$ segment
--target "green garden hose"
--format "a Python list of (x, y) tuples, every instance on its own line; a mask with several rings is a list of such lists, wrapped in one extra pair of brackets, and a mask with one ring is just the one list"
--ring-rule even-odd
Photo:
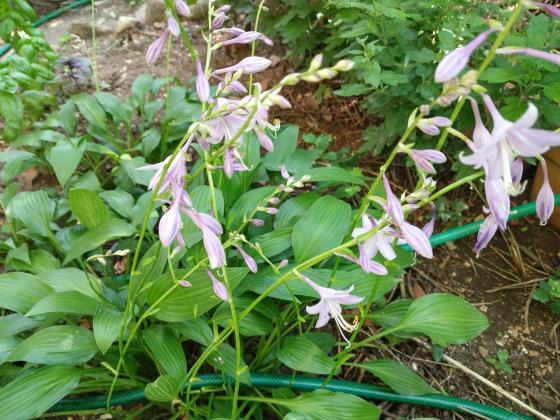
[[(422, 395), (400, 395), (379, 386), (339, 380), (332, 380), (324, 387), (330, 391), (348, 393), (368, 399), (411, 404), (453, 411), (465, 414), (473, 414), (496, 420), (532, 419), (530, 417), (514, 413), (501, 408), (484, 405), (471, 401), (438, 394)], [(251, 373), (252, 387), (262, 388), (288, 387), (297, 391), (312, 391), (323, 387), (324, 378)], [(48, 411), (52, 412), (71, 412), (104, 408), (107, 403), (107, 395), (98, 395), (86, 397), (66, 398), (60, 401)], [(448, 229), (432, 236), (430, 240), (432, 245), (436, 246), (471, 235), (477, 232), (483, 220)], [(121, 405), (135, 403), (145, 399), (144, 391), (140, 389), (116, 392), (111, 399), (112, 405)], [(230, 379), (225, 378), (221, 375), (211, 375), (199, 375), (192, 385), (192, 389), (196, 390), (209, 386), (220, 386)], [(509, 220), (513, 220), (536, 213), (536, 202), (530, 202), (511, 209)], [(555, 205), (560, 205), (560, 194), (555, 194)]]
[[(91, 0), (78, 0), (74, 2), (60, 8), (40, 18), (33, 22), (32, 26), (36, 28), (49, 21), (54, 19), (71, 10), (77, 8), (91, 4)], [(9, 52), (12, 47), (11, 44), (7, 43), (0, 47), (0, 58)]]

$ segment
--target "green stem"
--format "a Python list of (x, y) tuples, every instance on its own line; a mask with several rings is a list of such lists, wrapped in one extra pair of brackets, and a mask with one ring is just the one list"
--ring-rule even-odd
[(95, 24), (96, 19), (95, 8), (95, 0), (91, 0), (91, 16), (92, 38), (92, 70), (94, 83), (96, 92), (99, 92), (98, 70), (97, 63), (97, 58), (96, 53), (97, 49), (96, 38), (96, 28)]

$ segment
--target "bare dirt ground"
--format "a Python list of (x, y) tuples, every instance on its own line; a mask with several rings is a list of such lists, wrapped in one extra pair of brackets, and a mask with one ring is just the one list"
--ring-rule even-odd
[[(437, 248), (433, 261), (421, 261), (408, 272), (395, 296), (418, 297), (425, 293), (448, 292), (463, 296), (486, 313), (491, 322), (490, 328), (470, 344), (448, 348), (446, 354), (510, 392), (552, 418), (560, 415), (560, 375), (559, 320), (543, 305), (530, 299), (530, 293), (538, 283), (536, 279), (547, 278), (560, 263), (560, 235), (550, 227), (540, 227), (532, 217), (512, 224), (505, 236), (496, 238), (478, 259), (472, 251), (473, 237)], [(138, 6), (132, 7), (124, 0), (98, 2), (97, 61), (100, 81), (105, 89), (123, 97), (127, 97), (132, 81), (140, 74), (148, 72), (163, 78), (166, 72), (164, 59), (153, 66), (146, 65), (144, 59), (147, 47), (163, 29), (163, 24), (133, 26), (116, 35), (114, 27), (120, 16), (134, 16)], [(321, 102), (317, 101), (312, 88), (295, 87), (285, 92), (294, 108), (277, 114), (282, 121), (300, 124), (301, 132), (325, 133), (333, 136), (333, 148), (348, 147), (354, 150), (360, 145), (362, 129), (378, 120), (360, 110), (358, 99), (330, 97)], [(385, 356), (397, 357), (416, 369), (437, 387), (445, 389), (449, 394), (489, 404), (496, 404), (519, 411), (517, 406), (476, 379), (446, 362), (435, 362), (430, 351), (415, 342), (359, 355), (364, 359)], [(63, 56), (91, 56), (93, 50), (91, 38), (86, 31), (61, 43), (61, 37), (79, 22), (87, 27), (90, 11), (86, 8), (69, 13), (47, 25), (44, 29), (49, 41), (56, 45)], [(467, 416), (409, 406), (383, 404), (385, 418), (392, 419), (407, 417), (468, 418)], [(170, 74), (185, 83), (193, 76), (193, 65), (185, 50), (179, 50), (180, 40), (175, 40), (170, 62)], [(513, 374), (508, 374), (494, 367), (485, 360), (501, 350), (507, 351)], [(290, 64), (271, 68), (264, 76), (264, 81), (277, 80), (285, 70), (295, 70), (296, 64)], [(187, 25), (196, 45), (201, 43), (200, 30), (196, 21)], [(234, 61), (244, 50), (232, 50), (218, 59), (226, 64)], [(472, 194), (465, 200), (473, 205), (467, 213), (479, 215), (480, 206)], [(364, 164), (364, 170), (374, 173), (379, 163), (369, 158)], [(407, 185), (409, 177), (400, 167), (395, 173)], [(346, 371), (348, 378), (356, 378), (356, 371)], [(273, 53), (277, 62), (282, 50), (278, 49)], [(361, 381), (374, 382), (367, 374)], [(470, 194), (466, 189), (461, 194)]]

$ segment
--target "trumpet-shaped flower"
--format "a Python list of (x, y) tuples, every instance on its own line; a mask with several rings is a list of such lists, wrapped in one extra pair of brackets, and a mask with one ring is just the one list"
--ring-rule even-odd
[(210, 86), (208, 80), (205, 75), (201, 63), (197, 59), (196, 66), (197, 75), (196, 82), (196, 87), (197, 95), (200, 101), (204, 103), (208, 101), (210, 93)]
[(485, 248), (496, 233), (499, 226), (497, 221), (493, 214), (489, 213), (480, 227), (474, 249), (477, 254), (484, 248)]
[(189, 17), (191, 14), (190, 8), (188, 6), (183, 0), (174, 0), (173, 2), (177, 13), (185, 17)]
[(352, 332), (357, 328), (357, 325), (348, 323), (344, 318), (342, 314), (342, 309), (341, 305), (352, 305), (362, 302), (364, 298), (350, 294), (353, 290), (353, 286), (346, 290), (337, 290), (320, 286), (309, 278), (302, 276), (303, 280), (318, 293), (320, 297), (320, 301), (316, 305), (306, 307), (306, 312), (310, 314), (318, 314), (318, 318), (314, 328), (320, 328), (326, 325), (330, 319), (334, 319), (337, 327), (347, 343), (348, 341), (343, 331)]
[(257, 265), (254, 259), (244, 251), (241, 247), (237, 246), (236, 247), (236, 248), (239, 253), (242, 257), (245, 263), (251, 272), (256, 273), (257, 273), (258, 269)]
[(560, 54), (552, 53), (530, 48), (512, 47), (504, 47), (506, 48), (501, 48), (496, 51), (497, 54), (505, 55), (516, 54), (520, 54), (548, 61), (558, 65), (560, 65)]
[(428, 118), (423, 118), (418, 121), (417, 127), (427, 135), (434, 136), (439, 135), (440, 131), (439, 127), (447, 127), (451, 125), (452, 121), (445, 117), (438, 116), (434, 117)]
[(541, 225), (545, 225), (550, 217), (551, 217), (554, 210), (554, 194), (549, 182), (548, 177), (548, 173), (547, 169), (546, 160), (542, 158), (541, 162), (541, 166), (543, 171), (543, 183), (541, 187), (537, 196), (536, 203), (536, 209), (537, 215), (541, 223)]
[(421, 150), (415, 149), (410, 149), (409, 155), (418, 167), (424, 172), (430, 174), (436, 174), (436, 171), (434, 167), (433, 163), (442, 163), (446, 162), (446, 156), (441, 152), (436, 150), (428, 149)]
[(215, 277), (211, 271), (207, 271), (207, 274), (211, 280), (214, 293), (220, 299), (227, 302), (229, 298), (228, 292), (226, 286)]
[(214, 71), (214, 74), (232, 73), (239, 71), (244, 74), (253, 74), (265, 70), (273, 63), (266, 58), (255, 56), (245, 58), (235, 65)]
[(155, 63), (161, 55), (170, 32), (167, 28), (148, 48), (146, 55), (146, 63), (150, 65)]

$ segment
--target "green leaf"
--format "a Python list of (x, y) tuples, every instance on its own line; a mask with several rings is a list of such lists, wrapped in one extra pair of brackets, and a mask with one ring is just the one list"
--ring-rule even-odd
[(336, 365), (335, 362), (324, 353), (316, 344), (302, 336), (288, 337), (284, 340), (282, 348), (277, 353), (278, 359), (285, 365), (294, 370), (311, 373), (329, 375)]
[(19, 262), (19, 260), (16, 264), (13, 260), (11, 263), (12, 267), (18, 270), (24, 271), (28, 271), (35, 274), (40, 274), (55, 270), (60, 267), (60, 261), (55, 257), (48, 251), (44, 249), (40, 248), (41, 249), (32, 249), (29, 253), (30, 263)]
[(301, 218), (294, 226), (292, 238), (292, 245), (297, 263), (307, 260), (341, 244), (343, 239), (351, 224), (351, 206), (331, 196), (325, 196), (316, 201), (304, 217)]
[(131, 99), (134, 105), (143, 108), (145, 100), (145, 97), (148, 92), (154, 81), (152, 76), (148, 74), (140, 74), (133, 82), (131, 88), (131, 92), (132, 94)]
[(51, 294), (47, 296), (35, 304), (26, 315), (27, 317), (50, 313), (68, 313), (80, 315), (88, 315), (93, 316), (97, 308), (101, 306), (101, 301), (75, 291), (68, 291)]
[(319, 182), (323, 181), (330, 182), (354, 184), (361, 185), (366, 185), (363, 179), (348, 171), (342, 168), (334, 166), (330, 166), (328, 167), (321, 167), (309, 169), (296, 174), (295, 178), (298, 179), (305, 175), (309, 176), (311, 182)]
[[(334, 95), (345, 97), (362, 95), (371, 91), (372, 87), (368, 85), (356, 83), (354, 84), (344, 84), (341, 88), (334, 91)], [(374, 78), (371, 82), (377, 82)], [(374, 85), (375, 87), (375, 83), (371, 83)]]
[[(319, 420), (329, 419), (346, 420), (373, 420), (378, 419), (381, 411), (378, 407), (354, 395), (338, 392), (331, 392), (323, 389), (319, 389), (312, 392), (303, 394), (294, 399), (288, 400), (280, 400), (277, 404), (286, 406), (293, 412), (305, 416), (306, 419)], [(302, 418), (289, 415), (285, 418)]]
[(450, 344), (462, 344), (482, 333), (489, 325), (486, 316), (465, 300), (454, 295), (443, 293), (434, 293), (422, 297), (414, 301), (410, 306), (404, 318), (394, 327), (395, 331), (425, 334), (436, 344), (443, 346)]
[(408, 367), (397, 361), (389, 359), (377, 359), (366, 363), (354, 364), (364, 369), (376, 376), (396, 392), (400, 394), (414, 395), (433, 394), (438, 392), (432, 387), (422, 378), (418, 374)]
[(34, 363), (53, 365), (57, 364), (72, 365), (76, 365), (84, 363), (91, 359), (97, 351), (97, 347), (92, 332), (84, 328), (70, 325), (65, 325), (61, 326), (52, 326), (41, 330), (35, 333), (21, 343), (16, 348), (10, 355), (7, 360), (12, 361), (24, 361)]
[(110, 114), (115, 122), (119, 122), (124, 124), (125, 126), (129, 127), (131, 122), (132, 109), (129, 104), (123, 101), (119, 98), (111, 93), (105, 92), (98, 92), (95, 96), (98, 102), (99, 102), (106, 112)]
[(36, 303), (49, 294), (53, 293), (53, 289), (46, 284), (38, 277), (30, 274), (18, 272), (10, 272), (12, 273), (0, 274), (0, 307), (14, 311), (23, 314), (30, 310)]
[(14, 313), (0, 317), (0, 336), (8, 336), (17, 334), (21, 332), (34, 328), (39, 325), (43, 321), (34, 320), (26, 317), (18, 313)]
[[(158, 306), (158, 310), (155, 314), (155, 317), (161, 320), (169, 322), (178, 322), (197, 318), (222, 302), (213, 292), (212, 284), (205, 270), (201, 270), (194, 273), (186, 279), (193, 285), (190, 287), (177, 286), (174, 291), (164, 298)], [(147, 292), (146, 298), (148, 303), (152, 304), (159, 300), (169, 289), (175, 285), (171, 273), (167, 272), (156, 280)], [(244, 268), (228, 267), (227, 270), (230, 284), (234, 289), (248, 273), (248, 269)], [(180, 279), (190, 271), (186, 269), (175, 270), (176, 279)]]
[(518, 80), (520, 75), (518, 70), (512, 67), (510, 68), (490, 68), (484, 71), (483, 75), (480, 75), (479, 80), (484, 81), (491, 83), (505, 83), (511, 80)]
[(207, 359), (208, 363), (233, 378), (237, 377), (236, 373), (238, 373), (240, 378), (240, 382), (250, 385), (252, 384), (250, 373), (247, 368), (248, 367), (243, 359), (241, 360), (239, 373), (236, 370), (236, 350), (228, 344), (222, 342), (218, 347)]
[(109, 211), (96, 192), (85, 189), (72, 189), (69, 193), (69, 201), (72, 212), (82, 225), (83, 224), (87, 229), (92, 229), (106, 221), (109, 217)]
[(109, 241), (119, 238), (132, 236), (135, 232), (135, 230), (133, 226), (121, 220), (115, 219), (108, 219), (103, 223), (88, 231), (72, 242), (71, 248), (67, 254), (63, 264), (64, 265), (83, 254), (96, 248)]
[(57, 292), (76, 291), (84, 295), (98, 299), (102, 292), (100, 280), (92, 275), (76, 268), (63, 268), (46, 273), (41, 274), (40, 278)]
[(8, 218), (17, 219), (28, 228), (32, 232), (47, 237), (51, 234), (50, 225), (54, 215), (55, 205), (46, 192), (42, 190), (38, 191), (22, 192), (16, 195), (10, 202), (7, 211)]
[(255, 211), (256, 207), (265, 205), (267, 199), (271, 197), (276, 189), (276, 187), (268, 186), (254, 189), (251, 190), (242, 195), (234, 204), (228, 213), (227, 222), (227, 227), (238, 227)]
[(279, 208), (279, 210), (275, 217), (275, 229), (291, 227), (302, 217), (306, 214), (311, 207), (321, 196), (315, 192), (311, 192), (309, 193), (305, 193), (296, 196), (284, 202)]
[(103, 131), (107, 131), (106, 115), (104, 110), (96, 99), (92, 96), (84, 92), (73, 96), (72, 99), (77, 105), (81, 114), (82, 114), (91, 125)]
[(107, 351), (114, 341), (118, 338), (122, 324), (124, 321), (124, 313), (118, 311), (109, 307), (99, 307), (95, 313), (93, 319), (93, 328), (94, 338), (98, 348), (103, 354)]
[(555, 102), (560, 103), (560, 82), (554, 82), (545, 86), (543, 91), (546, 97)]
[(104, 191), (99, 194), (100, 197), (107, 202), (110, 207), (119, 214), (124, 217), (130, 217), (132, 210), (134, 206), (134, 199), (132, 195), (125, 191), (115, 190), (110, 190), (108, 191)]
[(271, 170), (278, 171), (281, 165), (286, 165), (289, 160), (292, 156), (296, 149), (299, 129), (299, 127), (295, 125), (284, 125), (280, 129), (274, 142), (274, 150), (266, 154), (264, 160), (264, 165), (266, 169)]
[(153, 325), (144, 330), (142, 336), (144, 341), (151, 353), (155, 362), (160, 366), (165, 374), (171, 375), (177, 378), (181, 378), (187, 373), (187, 365), (183, 349), (179, 340), (172, 330), (167, 327), (160, 325)]
[(162, 375), (153, 382), (146, 385), (144, 392), (147, 399), (151, 401), (162, 402), (166, 402), (176, 400), (180, 389), (181, 381), (176, 377), (168, 375)]
[(212, 342), (214, 338), (213, 332), (206, 321), (200, 318), (195, 319), (178, 323), (172, 323), (168, 325), (175, 330), (186, 340), (191, 340), (205, 346), (209, 346)]
[(0, 391), (0, 407), (2, 407), (2, 420), (17, 420), (40, 417), (44, 413), (52, 406), (73, 390), (78, 384), (81, 377), (81, 371), (77, 368), (66, 366), (48, 366), (23, 372), (10, 382), (5, 385)]
[(46, 159), (53, 169), (58, 180), (62, 187), (64, 187), (66, 183), (70, 178), (78, 166), (82, 158), (84, 151), (83, 147), (77, 147), (68, 141), (57, 142), (55, 146), (47, 150), (45, 154)]
[(67, 100), (60, 108), (58, 112), (58, 120), (61, 126), (68, 135), (73, 135), (76, 129), (78, 120), (76, 114), (75, 105), (71, 100)]

